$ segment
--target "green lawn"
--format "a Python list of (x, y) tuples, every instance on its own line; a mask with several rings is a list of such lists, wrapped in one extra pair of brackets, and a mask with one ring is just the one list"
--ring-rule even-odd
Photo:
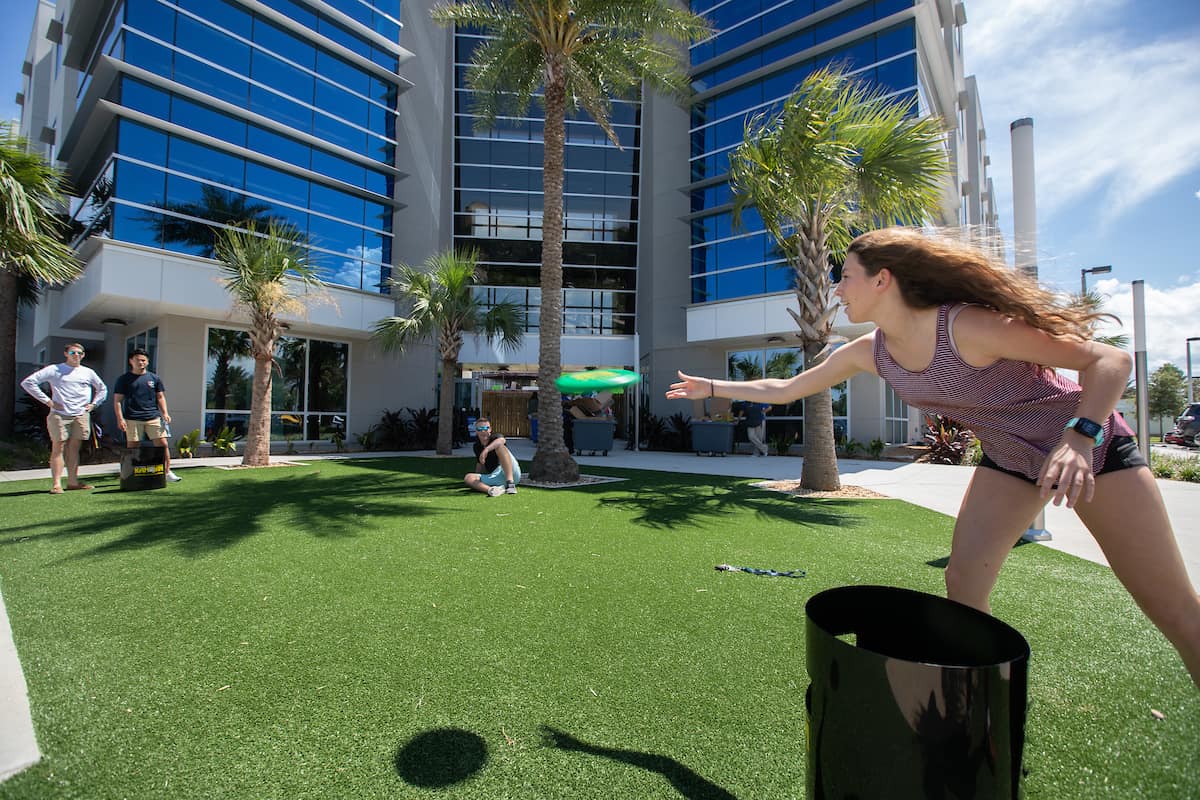
[[(604, 471), (630, 480), (570, 490), (533, 490), (493, 499), (460, 488), (466, 461), (380, 458), (257, 470), (188, 469), (183, 482), (158, 492), (120, 493), (114, 477), (99, 479), (95, 492), (49, 496), (45, 481), (1, 485), (0, 580), (30, 691), (43, 762), (0, 786), (0, 798), (687, 798), (791, 798), (804, 796), (804, 601), (834, 585), (880, 583), (940, 593), (951, 519), (898, 501), (803, 500), (752, 489), (748, 481), (666, 473)], [(994, 598), (995, 613), (1025, 633), (1033, 650), (1024, 791), (1030, 798), (1200, 797), (1200, 699), (1177, 658), (1105, 568), (1038, 546), (1013, 552)], [(713, 571), (722, 563), (809, 571), (805, 580)]]

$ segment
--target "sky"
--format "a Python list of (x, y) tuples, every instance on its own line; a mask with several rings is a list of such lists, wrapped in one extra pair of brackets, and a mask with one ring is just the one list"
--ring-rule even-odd
[[(1033, 118), (1039, 278), (1043, 283), (1065, 292), (1078, 292), (1081, 269), (1111, 264), (1112, 274), (1089, 277), (1089, 285), (1106, 297), (1106, 308), (1124, 321), (1120, 331), (1133, 338), (1131, 281), (1144, 280), (1147, 360), (1151, 371), (1168, 360), (1185, 370), (1185, 339), (1200, 335), (1200, 75), (1200, 1), (1179, 0), (965, 0), (968, 21), (963, 30), (965, 69), (978, 80), (1002, 232), (1011, 241), (1013, 217), (1009, 123), (1024, 116)], [(19, 110), (14, 101), (37, 0), (0, 0), (4, 23), (0, 30), (0, 115), (17, 118)], [(1200, 373), (1200, 341), (1192, 347), (1194, 373)]]
[[(1061, 291), (1079, 292), (1081, 269), (1111, 264), (1111, 274), (1088, 277), (1088, 285), (1106, 297), (1106, 309), (1122, 319), (1121, 332), (1133, 339), (1132, 281), (1144, 280), (1147, 362), (1151, 372), (1168, 360), (1185, 370), (1185, 339), (1200, 335), (1200, 251), (1195, 234), (1200, 226), (1200, 4), (1194, 0), (967, 0), (963, 47), (966, 73), (976, 74), (987, 133), (987, 142), (1002, 231), (1012, 241), (1011, 121), (1025, 117), (1033, 118), (1039, 280)], [(1200, 342), (1192, 343), (1193, 374), (1200, 374)]]

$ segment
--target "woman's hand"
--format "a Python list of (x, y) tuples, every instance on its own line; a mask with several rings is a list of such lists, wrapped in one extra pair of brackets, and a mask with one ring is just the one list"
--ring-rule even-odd
[(671, 385), (665, 396), (669, 399), (701, 399), (713, 396), (713, 389), (711, 379), (686, 375), (680, 371), (677, 371), (680, 381)]
[(1037, 483), (1041, 488), (1041, 497), (1045, 498), (1053, 494), (1053, 502), (1057, 507), (1065, 497), (1067, 508), (1074, 508), (1079, 501), (1090, 502), (1094, 494), (1095, 480), (1092, 470), (1092, 442), (1079, 434), (1068, 432), (1060, 443), (1048, 456), (1039, 475)]

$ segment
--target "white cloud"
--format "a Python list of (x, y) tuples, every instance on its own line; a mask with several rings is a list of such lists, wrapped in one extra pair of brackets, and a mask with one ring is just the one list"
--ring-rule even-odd
[(1196, 198), (1199, 199), (1200, 199), (1200, 191), (1197, 191), (1195, 194)]
[(1195, 125), (1195, 109), (1200, 107), (1200, 50), (1189, 36), (1172, 33), (1154, 41), (1131, 41), (1122, 26), (1137, 10), (1133, 0), (971, 0), (964, 55), (969, 72), (978, 75), (983, 106), (991, 134), (988, 144), (993, 157), (991, 172), (1003, 209), (1009, 206), (1011, 179), (1008, 132), (1004, 122), (1027, 116), (1034, 118), (1039, 216), (1050, 214), (1080, 200), (1099, 195), (1104, 221), (1111, 222), (1176, 179), (1200, 167), (1200, 125)]
[[(1186, 371), (1186, 339), (1200, 335), (1200, 280), (1193, 276), (1193, 282), (1187, 285), (1159, 288), (1147, 282), (1144, 286), (1144, 303), (1146, 314), (1146, 347), (1148, 372), (1152, 373), (1157, 367), (1169, 361)], [(1095, 283), (1094, 288), (1106, 299), (1104, 310), (1118, 316), (1123, 324), (1119, 327), (1106, 325), (1102, 332), (1108, 334), (1120, 333), (1129, 337), (1131, 351), (1135, 348), (1132, 285), (1113, 279), (1103, 279)], [(1192, 344), (1193, 375), (1200, 374), (1200, 341)]]

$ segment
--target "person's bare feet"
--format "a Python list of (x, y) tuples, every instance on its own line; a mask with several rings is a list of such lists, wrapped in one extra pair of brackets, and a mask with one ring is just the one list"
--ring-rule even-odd
[(90, 490), (94, 488), (92, 485), (86, 484), (77, 484), (75, 485), (67, 485), (66, 489), (71, 491), (76, 490)]
[(56, 484), (57, 485), (52, 486), (48, 493), (55, 494), (62, 494), (64, 490), (63, 491), (62, 487)]

